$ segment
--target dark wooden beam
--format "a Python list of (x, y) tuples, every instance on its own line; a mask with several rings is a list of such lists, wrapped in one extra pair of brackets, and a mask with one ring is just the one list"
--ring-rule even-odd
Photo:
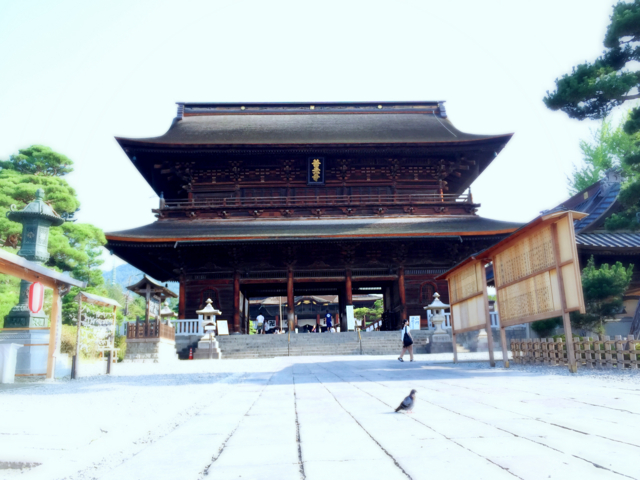
[(233, 328), (234, 332), (239, 333), (240, 331), (240, 279), (239, 272), (236, 271), (234, 275), (233, 292)]

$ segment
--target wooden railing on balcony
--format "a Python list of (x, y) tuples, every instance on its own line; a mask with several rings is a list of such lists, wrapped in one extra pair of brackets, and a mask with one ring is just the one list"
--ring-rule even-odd
[(256, 197), (201, 198), (190, 200), (165, 200), (163, 210), (181, 209), (232, 208), (303, 207), (328, 206), (335, 206), (342, 207), (346, 206), (387, 205), (432, 205), (455, 204), (472, 204), (472, 197), (468, 194), (403, 194), (391, 195), (387, 194), (371, 195), (316, 195), (278, 196)]
[(130, 322), (127, 326), (127, 339), (137, 339), (158, 338), (162, 338), (171, 340), (175, 340), (175, 329), (168, 325), (155, 321), (151, 321), (147, 322)]

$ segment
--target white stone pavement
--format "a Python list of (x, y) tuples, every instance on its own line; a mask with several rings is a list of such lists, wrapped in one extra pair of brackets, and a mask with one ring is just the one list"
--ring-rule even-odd
[[(270, 359), (181, 362), (171, 367), (143, 364), (116, 365), (115, 375), (0, 390), (0, 465), (42, 464), (29, 470), (0, 469), (0, 478), (133, 480), (142, 479), (281, 479), (455, 479), (640, 478), (640, 372), (581, 372), (573, 377), (560, 368), (513, 367), (508, 370), (479, 363), (432, 363), (451, 356), (424, 356), (413, 363), (399, 363), (393, 356), (289, 357)], [(412, 387), (419, 391), (413, 414), (397, 414), (392, 411)]]

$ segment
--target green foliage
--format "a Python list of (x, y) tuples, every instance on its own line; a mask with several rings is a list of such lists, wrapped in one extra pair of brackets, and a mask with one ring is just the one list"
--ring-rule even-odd
[[(572, 119), (604, 119), (612, 110), (630, 100), (639, 98), (640, 74), (634, 63), (640, 59), (640, 0), (629, 2), (619, 2), (613, 8), (613, 13), (604, 40), (605, 52), (592, 63), (587, 62), (573, 68), (572, 74), (567, 74), (556, 80), (556, 90), (552, 93), (547, 92), (544, 102), (549, 109), (565, 111)], [(624, 209), (608, 220), (605, 226), (610, 230), (638, 230), (640, 225), (636, 219), (636, 213), (640, 211), (640, 187), (630, 188), (640, 182), (640, 152), (636, 149), (624, 155), (621, 165), (627, 174), (632, 173), (627, 180), (626, 192), (620, 199)], [(570, 182), (577, 192), (583, 186), (598, 179), (606, 162), (606, 157), (582, 169), (575, 171)], [(637, 145), (638, 139), (636, 135), (640, 132), (640, 107), (635, 107), (630, 112), (624, 125), (623, 132), (632, 136)]]
[[(0, 274), (0, 328), (4, 327), (4, 319), (14, 305), (16, 305), (19, 299), (20, 281), (18, 278), (12, 276)], [(17, 250), (6, 247), (2, 248), (11, 253), (17, 253)]]
[(75, 355), (76, 338), (77, 330), (75, 326), (66, 325), (62, 325), (61, 338), (61, 353), (71, 356)]
[[(71, 216), (81, 207), (76, 192), (61, 176), (71, 172), (73, 162), (63, 155), (55, 152), (49, 148), (37, 145), (22, 150), (16, 155), (12, 155), (8, 161), (1, 162), (0, 179), (0, 238), (5, 238), (22, 232), (22, 225), (8, 220), (5, 214), (13, 204), (18, 209), (22, 209), (35, 198), (36, 189), (42, 188), (45, 192), (45, 199), (58, 214)], [(84, 290), (103, 296), (109, 296), (104, 286), (104, 280), (99, 267), (103, 262), (100, 258), (106, 239), (102, 231), (94, 225), (66, 222), (60, 227), (50, 228), (48, 249), (51, 256), (46, 266), (55, 270), (67, 272), (74, 278), (88, 282), (88, 287)], [(0, 320), (17, 301), (17, 294), (12, 293), (12, 297), (4, 299), (13, 289), (13, 280), (5, 281), (0, 280)], [(80, 290), (76, 288), (63, 298), (63, 322), (70, 325), (75, 325), (77, 314), (77, 304), (73, 298)]]
[(605, 171), (612, 168), (616, 168), (620, 170), (624, 179), (628, 181), (633, 181), (639, 173), (624, 160), (636, 156), (639, 151), (636, 145), (640, 138), (640, 134), (628, 135), (623, 128), (624, 121), (617, 126), (613, 126), (611, 120), (605, 118), (599, 128), (593, 132), (591, 141), (580, 141), (580, 147), (583, 156), (584, 166), (580, 168), (574, 166), (574, 170), (569, 180), (569, 193), (573, 195), (583, 190), (604, 177)]
[[(28, 175), (23, 174), (13, 170), (3, 169), (0, 173), (0, 238), (7, 238), (10, 234), (21, 234), (22, 226), (18, 223), (9, 221), (6, 217), (6, 213), (14, 203), (17, 209), (22, 209), (35, 198), (36, 189), (42, 188), (45, 192), (45, 199), (58, 214), (72, 214), (78, 210), (80, 204), (75, 191), (63, 178)], [(52, 228), (50, 235), (55, 235), (56, 228)]]
[(118, 362), (122, 362), (124, 359), (126, 352), (126, 346), (127, 348), (126, 340), (126, 336), (124, 335), (116, 334), (114, 342), (114, 347), (120, 350), (117, 351)]
[(611, 22), (605, 35), (604, 44), (606, 48), (613, 48), (640, 40), (640, 5), (638, 1), (629, 3), (619, 2), (614, 8), (613, 14), (611, 17)]
[(554, 317), (554, 318), (533, 322), (531, 324), (531, 329), (538, 333), (539, 337), (548, 337), (553, 330), (558, 327), (562, 325), (562, 317)]
[(380, 319), (383, 313), (383, 299), (379, 299), (374, 302), (373, 308), (369, 308), (365, 307), (354, 309), (354, 317), (359, 320), (362, 320), (366, 314), (367, 321), (376, 321)]
[(102, 246), (106, 244), (106, 239), (101, 229), (90, 224), (82, 224), (66, 222), (58, 229), (51, 229), (49, 241), (49, 250), (51, 257), (47, 265), (70, 273), (74, 278), (88, 282), (90, 286), (97, 287), (104, 284), (104, 278), (99, 267), (104, 262), (100, 258)]
[(625, 268), (620, 261), (611, 266), (603, 263), (598, 269), (595, 265), (594, 259), (592, 256), (582, 272), (582, 284), (586, 310), (586, 315), (575, 312), (571, 314), (571, 323), (574, 328), (596, 332), (604, 335), (604, 319), (611, 317), (619, 312), (623, 304), (623, 296), (628, 287), (632, 277), (633, 265)]
[(45, 176), (58, 177), (63, 176), (74, 171), (70, 166), (74, 164), (69, 158), (62, 154), (55, 152), (51, 148), (40, 145), (34, 145), (28, 148), (19, 150), (18, 154), (12, 155), (8, 161), (0, 161), (0, 168), (15, 171), (22, 174), (38, 176)]
[[(566, 74), (556, 80), (556, 90), (545, 97), (544, 101), (547, 107), (553, 110), (562, 110), (570, 116), (581, 120), (587, 118), (595, 119), (607, 116), (613, 108), (639, 96), (633, 92), (640, 84), (640, 74), (633, 66), (632, 62), (640, 60), (640, 46), (636, 45), (640, 38), (640, 0), (635, 0), (629, 3), (621, 2), (614, 6), (611, 22), (607, 30), (604, 41), (606, 49), (603, 54), (592, 63), (587, 62), (574, 67), (571, 74)], [(630, 128), (630, 133), (637, 131)]]
[[(99, 267), (103, 261), (99, 259), (101, 248), (106, 242), (103, 232), (93, 225), (67, 222), (61, 227), (50, 228), (48, 247), (51, 257), (47, 264), (48, 267), (68, 272), (75, 278), (88, 282), (93, 286), (103, 285), (103, 279)], [(16, 169), (2, 169), (0, 173), (0, 238), (6, 238), (14, 234), (21, 234), (22, 228), (21, 224), (9, 221), (6, 217), (6, 213), (12, 204), (18, 209), (22, 209), (35, 198), (35, 193), (38, 188), (44, 189), (46, 201), (60, 214), (66, 213), (71, 215), (79, 209), (80, 203), (73, 188), (62, 178), (51, 176), (25, 174)]]
[[(571, 324), (573, 329), (594, 332), (599, 335), (604, 335), (604, 320), (613, 316), (619, 312), (623, 304), (623, 296), (629, 285), (633, 272), (633, 264), (625, 268), (620, 261), (611, 266), (603, 263), (599, 268), (595, 266), (593, 255), (582, 272), (582, 285), (586, 311), (585, 315), (578, 312), (571, 313)], [(542, 337), (548, 336), (554, 328), (562, 325), (561, 317), (548, 320), (533, 322), (530, 327)], [(557, 335), (552, 338), (561, 338), (565, 339), (564, 335)]]
[[(77, 330), (76, 326), (67, 325), (63, 325), (61, 335), (61, 353), (66, 354), (70, 356), (74, 356), (76, 352), (76, 348)], [(80, 358), (84, 360), (93, 360), (98, 358), (100, 354), (96, 343), (91, 342), (91, 336), (86, 334), (82, 336), (81, 343)], [(84, 328), (81, 333), (85, 332)]]

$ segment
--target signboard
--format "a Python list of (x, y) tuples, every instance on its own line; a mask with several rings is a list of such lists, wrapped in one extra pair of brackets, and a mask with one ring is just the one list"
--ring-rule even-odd
[(499, 315), (502, 326), (516, 325), (561, 316), (573, 311), (585, 312), (572, 212), (558, 212), (564, 215), (552, 215), (535, 227), (508, 242), (508, 237), (493, 255), (495, 282)]
[(410, 326), (410, 330), (420, 330), (420, 316), (410, 316), (409, 318)]
[[(503, 359), (508, 355), (505, 328), (511, 326), (562, 316), (566, 338), (572, 338), (572, 334), (569, 313), (575, 311), (585, 312), (581, 280), (574, 228), (574, 220), (586, 217), (582, 212), (558, 211), (537, 218), (498, 243), (482, 252), (476, 257), (471, 257), (441, 276), (449, 281), (452, 315), (452, 334), (486, 327), (491, 355), (492, 343), (484, 265), (492, 261), (499, 316)], [(573, 343), (566, 342), (569, 371), (576, 372), (577, 368)], [(504, 360), (505, 367), (509, 367), (509, 361)]]
[(156, 299), (152, 298), (149, 301), (149, 313), (150, 317), (158, 317), (160, 312), (160, 301)]
[(354, 305), (347, 305), (346, 307), (347, 323), (347, 330), (350, 331), (355, 329)]
[(228, 323), (227, 320), (218, 320), (217, 323), (217, 334), (218, 336), (225, 335), (229, 335)]
[(447, 277), (449, 284), (451, 311), (451, 321), (452, 333), (462, 333), (487, 328), (489, 317), (486, 294), (486, 274), (483, 262), (475, 259), (470, 259), (467, 263), (462, 265), (457, 269), (450, 271)]
[(265, 320), (263, 324), (263, 329), (264, 327), (265, 332), (267, 332), (273, 329), (277, 328), (276, 321), (275, 319), (268, 319), (270, 320)]
[(307, 183), (310, 185), (324, 185), (325, 179), (325, 159), (322, 157), (309, 157), (308, 160), (308, 178)]

